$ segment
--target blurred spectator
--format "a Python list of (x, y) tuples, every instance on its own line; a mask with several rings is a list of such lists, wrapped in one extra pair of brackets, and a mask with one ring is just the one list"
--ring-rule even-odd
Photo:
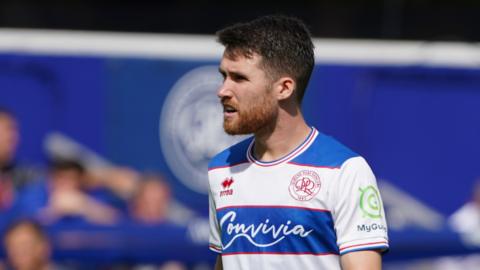
[(4, 239), (4, 244), (7, 256), (8, 263), (11, 268), (17, 270), (47, 270), (60, 269), (50, 261), (51, 249), (49, 241), (47, 236), (39, 225), (31, 221), (22, 221), (13, 224), (6, 232)]
[(86, 179), (86, 188), (89, 192), (89, 194), (103, 201), (107, 201), (112, 205), (113, 205), (119, 210), (127, 212), (127, 203), (135, 193), (139, 185), (140, 173), (128, 168), (110, 166), (108, 167), (98, 167), (89, 169)]
[(12, 206), (15, 198), (16, 192), (30, 182), (39, 178), (42, 172), (38, 167), (24, 164), (20, 164), (15, 160), (15, 156), (19, 141), (19, 132), (17, 120), (13, 114), (6, 109), (0, 107), (0, 212), (7, 210)]
[(58, 160), (53, 162), (50, 167), (48, 180), (28, 187), (22, 192), (18, 207), (23, 214), (29, 217), (39, 218), (41, 221), (49, 223), (57, 221), (63, 218), (73, 218), (73, 220), (81, 220), (96, 224), (114, 224), (118, 218), (118, 214), (117, 210), (107, 204), (93, 198), (86, 193), (84, 189), (86, 172), (83, 166), (78, 162), (71, 160)]
[(162, 265), (159, 269), (160, 270), (186, 270), (187, 268), (180, 262), (175, 261), (171, 261)]
[(453, 214), (452, 215), (449, 220), (449, 223), (454, 230), (460, 233), (475, 233), (480, 234), (480, 178), (476, 180), (473, 189), (473, 196), (472, 200), (464, 205)]
[(169, 214), (171, 206), (171, 193), (169, 185), (165, 182), (161, 176), (157, 175), (147, 175), (139, 184), (137, 189), (131, 200), (130, 215), (135, 221), (145, 224), (152, 225), (167, 221), (169, 218)]

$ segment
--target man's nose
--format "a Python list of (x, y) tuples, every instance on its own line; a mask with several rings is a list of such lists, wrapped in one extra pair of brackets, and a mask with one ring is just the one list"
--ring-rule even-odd
[(231, 93), (231, 89), (227, 82), (228, 81), (224, 81), (222, 85), (221, 85), (217, 91), (217, 96), (221, 99), (222, 99), (226, 98), (231, 97), (232, 91)]

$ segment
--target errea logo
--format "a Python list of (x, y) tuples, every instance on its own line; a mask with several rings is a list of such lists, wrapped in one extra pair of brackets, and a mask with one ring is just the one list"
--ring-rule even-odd
[(233, 189), (230, 188), (234, 181), (232, 177), (228, 177), (224, 179), (224, 180), (221, 184), (221, 185), (224, 190), (220, 192), (220, 197), (233, 195)]

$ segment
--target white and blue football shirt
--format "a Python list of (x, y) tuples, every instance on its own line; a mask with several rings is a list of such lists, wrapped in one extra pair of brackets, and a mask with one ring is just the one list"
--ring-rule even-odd
[(304, 142), (288, 155), (273, 162), (263, 162), (255, 159), (253, 155), (254, 137), (247, 139), (225, 150), (213, 158), (209, 165), (210, 243), (210, 249), (221, 254), (223, 265), (225, 270), (240, 269), (340, 269), (339, 256), (349, 252), (364, 250), (388, 250), (387, 227), (381, 199), (373, 173), (365, 160), (332, 138), (323, 134), (313, 128)]

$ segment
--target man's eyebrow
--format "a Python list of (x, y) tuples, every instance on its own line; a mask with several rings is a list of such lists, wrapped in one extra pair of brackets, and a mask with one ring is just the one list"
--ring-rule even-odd
[(246, 79), (247, 75), (246, 74), (238, 71), (232, 71), (228, 72), (230, 75), (230, 76), (241, 77), (245, 77)]

